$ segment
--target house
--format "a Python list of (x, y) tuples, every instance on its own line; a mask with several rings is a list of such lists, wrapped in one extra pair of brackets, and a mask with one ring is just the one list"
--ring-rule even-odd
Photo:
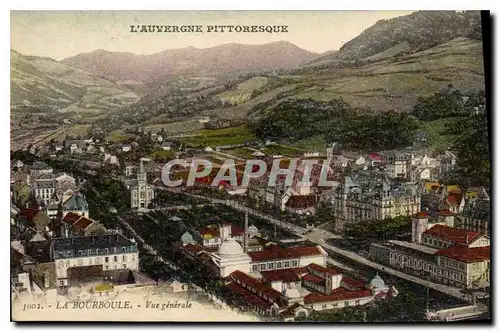
[(76, 214), (89, 218), (89, 206), (83, 194), (79, 192), (74, 193), (64, 201), (63, 201), (61, 205), (62, 209), (62, 217), (66, 216), (69, 212)]
[(130, 144), (123, 144), (122, 146), (122, 150), (123, 152), (127, 152), (131, 151), (132, 148)]
[(56, 193), (56, 184), (57, 186), (56, 180), (54, 174), (48, 173), (50, 174), (39, 174), (36, 178), (32, 178), (32, 182), (30, 188), (31, 192), (37, 199), (41, 201), (46, 205), (47, 205)]
[(63, 237), (67, 237), (84, 236), (100, 234), (105, 232), (105, 229), (100, 223), (82, 215), (72, 212), (68, 212), (61, 221), (60, 236)]

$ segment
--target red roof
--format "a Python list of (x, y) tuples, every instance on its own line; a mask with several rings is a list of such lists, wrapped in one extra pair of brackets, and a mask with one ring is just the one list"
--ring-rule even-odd
[(20, 212), (20, 216), (28, 221), (30, 221), (41, 211), (37, 209), (23, 208), (22, 208)]
[(302, 208), (315, 207), (317, 204), (317, 196), (313, 195), (303, 195), (299, 196), (291, 196), (285, 205), (288, 207), (295, 208)]
[(63, 219), (64, 222), (70, 224), (75, 224), (82, 216), (77, 214), (73, 212), (68, 212)]
[(461, 244), (468, 244), (478, 236), (479, 236), (479, 233), (456, 228), (454, 228), (442, 225), (435, 225), (429, 229), (424, 232), (423, 235), (430, 236), (446, 240), (454, 243)]
[(477, 262), (481, 261), (490, 260), (490, 246), (482, 247), (478, 247), (470, 248), (462, 246), (453, 246), (446, 249), (438, 251), (438, 255), (453, 259), (459, 261), (468, 263), (473, 262)]
[(325, 267), (312, 263), (307, 266), (309, 269), (317, 271), (323, 273), (329, 273), (333, 275), (336, 275), (341, 274), (341, 273), (333, 269), (328, 267)]
[(84, 217), (80, 218), (76, 224), (73, 225), (76, 226), (83, 230), (90, 226), (93, 222), (93, 221), (87, 218)]
[(363, 282), (347, 277), (343, 277), (341, 281), (341, 283), (344, 283), (348, 285), (349, 286), (357, 288), (364, 289), (365, 288), (365, 284)]
[(196, 255), (204, 250), (205, 249), (201, 246), (197, 244), (193, 244), (189, 243), (185, 245), (183, 247), (185, 250), (190, 252)]
[(264, 310), (268, 310), (270, 308), (271, 304), (263, 299), (251, 293), (236, 283), (233, 282), (225, 286), (234, 293), (239, 295), (243, 297), (246, 302), (251, 304)]
[(281, 269), (283, 270), (267, 271), (261, 271), (260, 273), (265, 281), (277, 281), (290, 282), (299, 281), (300, 279), (299, 275), (296, 273), (291, 269)]
[(251, 287), (256, 290), (256, 292), (263, 296), (265, 295), (270, 299), (275, 302), (279, 300), (282, 296), (282, 294), (276, 290), (270, 287), (265, 285), (259, 281), (238, 270), (231, 273), (232, 280), (237, 280), (243, 283), (248, 287)]
[(310, 274), (306, 274), (308, 275), (303, 276), (303, 280), (309, 281), (315, 283), (324, 283), (324, 279), (317, 276)]
[(292, 271), (300, 276), (303, 275), (308, 274), (309, 272), (306, 267), (300, 267), (298, 268), (293, 268), (291, 269)]
[(418, 219), (428, 218), (429, 216), (430, 215), (426, 212), (423, 211), (419, 212), (413, 215), (414, 218), (420, 218)]
[(302, 247), (291, 247), (287, 250), (297, 257), (314, 256), (323, 254), (317, 246), (304, 246)]
[(370, 159), (374, 161), (381, 161), (381, 156), (379, 154), (375, 153), (370, 153), (369, 156)]
[(252, 262), (257, 262), (277, 260), (297, 258), (296, 256), (292, 255), (292, 253), (285, 249), (278, 246), (268, 246), (262, 251), (250, 252), (248, 253), (252, 260)]
[(308, 295), (304, 298), (304, 304), (323, 302), (331, 302), (345, 300), (349, 300), (358, 298), (362, 298), (372, 296), (372, 292), (370, 290), (366, 289), (361, 290), (357, 291), (350, 291), (344, 288), (340, 287), (334, 290), (333, 290), (331, 294), (327, 295), (322, 294), (318, 293), (312, 293)]

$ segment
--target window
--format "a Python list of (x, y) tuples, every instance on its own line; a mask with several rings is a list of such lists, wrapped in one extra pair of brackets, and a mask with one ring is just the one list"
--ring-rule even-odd
[(276, 267), (277, 269), (281, 269), (282, 268), (282, 264), (283, 263), (280, 262), (276, 263)]
[(88, 256), (92, 255), (92, 249), (89, 249), (87, 255), (90, 255)]
[(109, 253), (109, 249), (107, 248), (105, 248), (104, 251), (105, 254), (108, 254)]
[(122, 252), (126, 252), (126, 247), (122, 247), (121, 250)]
[(292, 261), (292, 267), (297, 267), (298, 266), (298, 262), (296, 261)]
[(109, 261), (109, 257), (105, 257), (105, 263), (108, 263)]
[(122, 261), (125, 262), (127, 261), (126, 255), (123, 255), (122, 257)]
[(96, 249), (96, 254), (99, 255), (100, 251), (99, 253), (99, 249)]
[(127, 265), (126, 267), (126, 264), (123, 264), (123, 269), (126, 269)]
[(289, 261), (285, 261), (284, 263), (284, 267), (287, 268), (291, 267), (290, 266), (290, 262)]
[(78, 256), (82, 256), (83, 254), (82, 250), (79, 250), (78, 252)]
[(114, 262), (118, 262), (118, 257), (116, 256), (114, 256)]
[(266, 269), (266, 264), (260, 264), (260, 270), (262, 271)]
[(327, 307), (327, 305), (322, 305), (322, 309), (326, 309)]
[(274, 263), (268, 263), (268, 269), (273, 270), (274, 268)]
[(259, 265), (255, 264), (253, 265), (252, 266), (252, 272), (257, 272), (258, 270), (258, 266)]

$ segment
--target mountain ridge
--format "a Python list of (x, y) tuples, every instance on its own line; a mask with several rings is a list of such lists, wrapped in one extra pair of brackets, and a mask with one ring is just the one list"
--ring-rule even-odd
[(147, 55), (139, 55), (128, 52), (114, 52), (99, 50), (79, 54), (59, 61), (66, 65), (84, 70), (92, 74), (99, 74), (113, 81), (135, 81), (139, 83), (151, 82), (159, 77), (169, 77), (183, 75), (211, 75), (243, 70), (289, 69), (311, 60), (319, 54), (303, 49), (287, 41), (280, 41), (271, 43), (255, 45), (236, 43), (228, 43), (206, 48), (196, 48), (191, 46), (175, 49), (168, 49)]

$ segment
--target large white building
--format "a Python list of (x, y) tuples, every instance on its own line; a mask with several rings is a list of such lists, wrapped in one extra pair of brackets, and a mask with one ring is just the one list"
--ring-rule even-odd
[(71, 281), (71, 274), (78, 275), (78, 270), (87, 267), (93, 267), (97, 271), (131, 270), (135, 271), (139, 269), (139, 254), (136, 243), (119, 234), (106, 234), (102, 235), (81, 236), (64, 238), (56, 238), (52, 241), (50, 250), (51, 258), (55, 263), (56, 278), (58, 286), (69, 286)]

